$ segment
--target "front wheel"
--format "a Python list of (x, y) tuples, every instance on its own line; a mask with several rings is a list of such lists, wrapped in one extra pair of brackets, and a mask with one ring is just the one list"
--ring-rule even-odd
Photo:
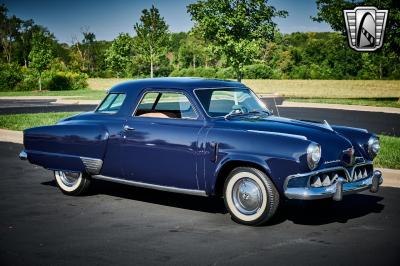
[(239, 223), (249, 225), (260, 225), (271, 219), (277, 210), (279, 203), (279, 194), (274, 185), (267, 175), (258, 169), (249, 167), (238, 167), (230, 173), (224, 185), (224, 198), (225, 204), (233, 220)]
[(88, 189), (90, 184), (90, 177), (81, 173), (74, 172), (58, 171), (54, 171), (55, 180), (56, 180), (58, 186), (64, 194), (77, 196), (80, 195), (84, 194)]

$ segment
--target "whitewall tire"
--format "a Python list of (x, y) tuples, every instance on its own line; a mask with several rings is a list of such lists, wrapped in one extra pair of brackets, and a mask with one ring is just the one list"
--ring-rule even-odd
[(90, 178), (82, 173), (71, 172), (63, 171), (54, 171), (54, 174), (56, 182), (58, 186), (64, 194), (71, 195), (81, 195), (85, 193), (87, 191), (90, 184)]
[(255, 168), (247, 167), (238, 167), (231, 172), (225, 182), (224, 187), (224, 198), (225, 204), (233, 220), (241, 224), (254, 225), (259, 225), (265, 223), (274, 216), (279, 204), (279, 195), (273, 183), (265, 173)]

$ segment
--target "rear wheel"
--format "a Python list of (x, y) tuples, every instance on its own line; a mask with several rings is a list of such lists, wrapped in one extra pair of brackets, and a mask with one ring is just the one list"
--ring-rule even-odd
[(232, 171), (225, 182), (224, 189), (224, 198), (225, 204), (233, 220), (239, 223), (249, 225), (260, 225), (271, 219), (277, 210), (279, 203), (279, 194), (274, 185), (267, 175), (261, 171), (255, 168), (245, 167), (238, 167)]
[(54, 173), (56, 182), (58, 186), (64, 194), (71, 195), (75, 195), (75, 196), (84, 194), (88, 189), (91, 181), (89, 176), (85, 175), (82, 173), (73, 172), (59, 171), (55, 171)]

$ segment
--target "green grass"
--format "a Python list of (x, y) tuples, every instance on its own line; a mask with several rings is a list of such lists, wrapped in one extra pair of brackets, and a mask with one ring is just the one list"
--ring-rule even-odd
[(0, 93), (0, 97), (5, 96), (65, 96), (69, 97), (73, 96), (75, 97), (79, 97), (79, 99), (95, 100), (99, 100), (104, 98), (106, 94), (105, 91), (97, 90), (86, 89), (84, 90), (62, 91), (5, 91), (7, 92), (1, 91)]
[(357, 105), (371, 106), (384, 107), (393, 107), (400, 108), (400, 103), (399, 98), (393, 97), (391, 98), (350, 98), (346, 99), (338, 98), (288, 98), (284, 100), (287, 101), (296, 102), (319, 103), (334, 104)]
[[(27, 128), (39, 126), (55, 124), (59, 120), (63, 118), (77, 114), (76, 112), (64, 112), (62, 113), (49, 113), (27, 114), (0, 115), (0, 128), (8, 129), (13, 130), (23, 130)], [(381, 145), (381, 151), (375, 160), (375, 165), (379, 167), (396, 169), (400, 169), (400, 137), (395, 137), (380, 135)]]
[(77, 112), (60, 112), (54, 113), (24, 114), (0, 115), (0, 128), (21, 131), (27, 128), (54, 124), (61, 119), (70, 116), (77, 114)]
[(381, 146), (381, 150), (375, 160), (375, 166), (378, 167), (397, 169), (400, 169), (400, 139), (399, 137), (395, 137), (387, 136), (380, 135)]

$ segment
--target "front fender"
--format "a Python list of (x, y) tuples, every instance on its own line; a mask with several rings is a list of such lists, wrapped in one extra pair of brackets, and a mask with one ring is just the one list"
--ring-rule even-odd
[[(306, 151), (310, 141), (289, 136), (265, 134), (236, 130), (214, 130), (208, 134), (208, 143), (218, 143), (218, 159), (213, 163), (212, 156), (205, 162), (206, 183), (211, 194), (215, 194), (216, 190), (220, 182), (219, 178), (225, 178), (230, 173), (225, 173), (227, 167), (231, 170), (232, 165), (236, 167), (246, 165), (254, 166), (265, 172), (272, 180), (279, 192), (283, 192), (283, 185), (286, 177), (293, 174), (310, 171), (305, 160), (306, 156)], [(210, 147), (209, 154), (213, 154), (213, 151)], [(225, 175), (221, 177), (221, 172)]]

